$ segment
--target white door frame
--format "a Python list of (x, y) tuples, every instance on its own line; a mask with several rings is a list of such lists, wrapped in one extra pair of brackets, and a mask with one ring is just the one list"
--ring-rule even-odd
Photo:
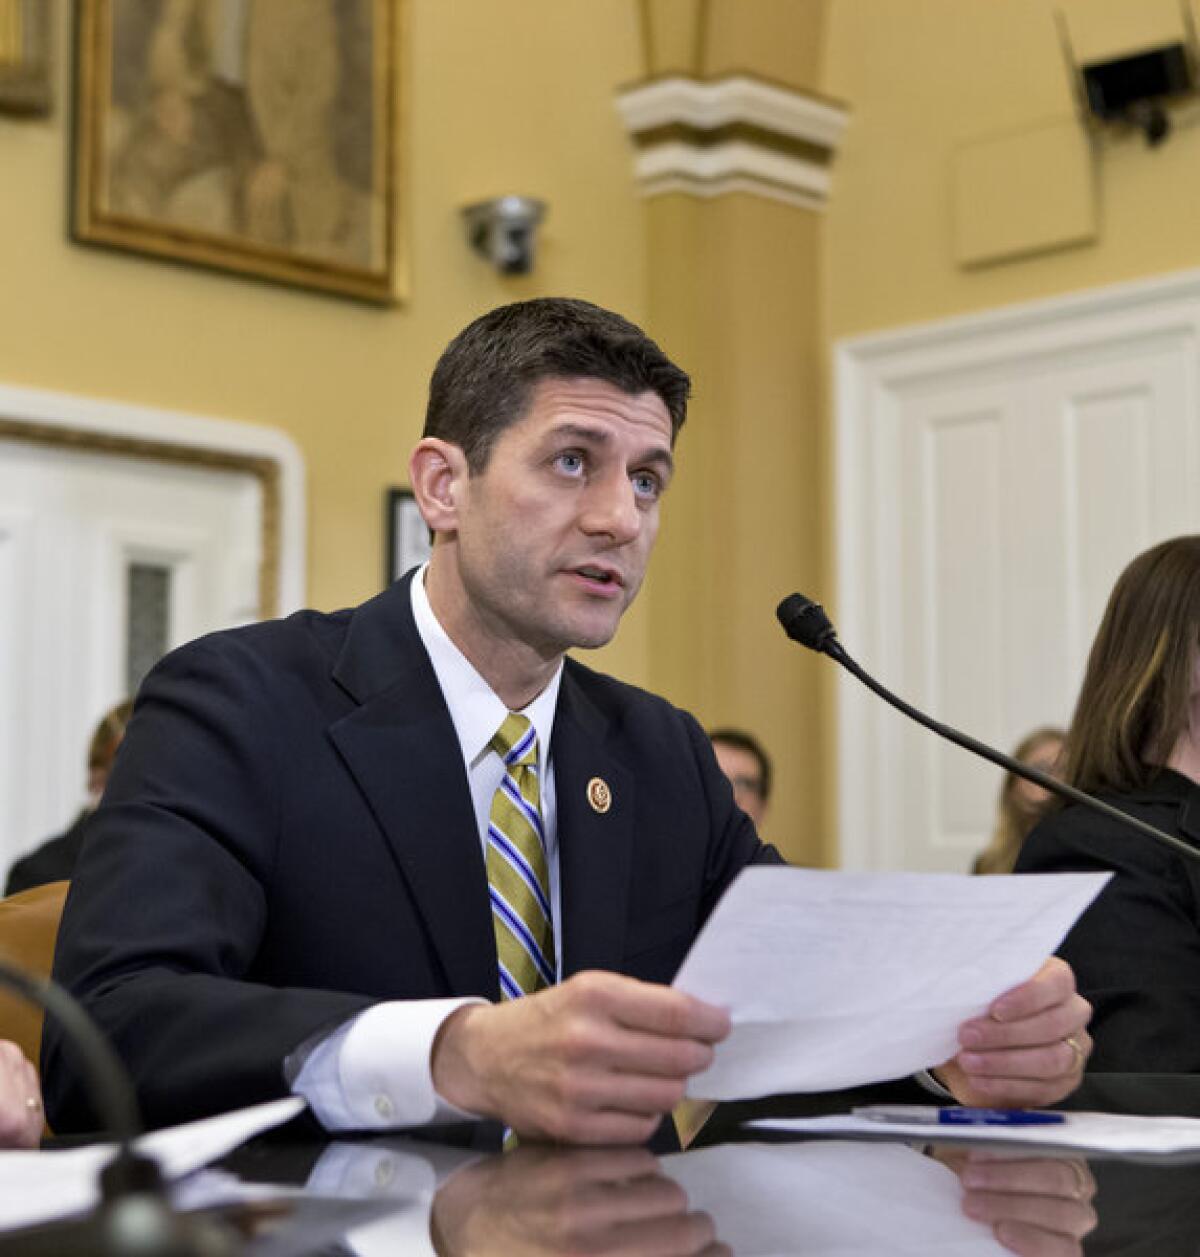
[[(1075, 350), (1148, 337), (1178, 336), (1194, 358), (1194, 370), (1200, 373), (1200, 271), (1194, 270), (841, 341), (835, 345), (836, 626), (847, 651), (885, 684), (902, 673), (888, 609), (897, 607), (900, 494), (889, 470), (897, 465), (896, 397), (900, 391), (920, 387), (921, 380), (1046, 359)], [(840, 865), (853, 870), (889, 867), (885, 824), (877, 801), (895, 797), (896, 757), (889, 753), (884, 704), (852, 678), (843, 674), (838, 681), (838, 788)]]
[[(272, 543), (263, 552), (274, 555), (270, 614), (284, 615), (305, 606), (306, 570), (306, 514), (304, 458), (295, 442), (282, 430), (218, 418), (43, 390), (0, 384), (0, 420), (15, 424), (18, 430), (26, 426), (33, 437), (38, 427), (63, 438), (77, 436), (82, 446), (124, 441), (140, 445), (149, 457), (157, 447), (168, 459), (207, 461), (224, 456), (243, 462), (263, 462), (270, 467), (278, 486), (277, 518), (264, 522)], [(122, 453), (117, 444), (109, 452)]]

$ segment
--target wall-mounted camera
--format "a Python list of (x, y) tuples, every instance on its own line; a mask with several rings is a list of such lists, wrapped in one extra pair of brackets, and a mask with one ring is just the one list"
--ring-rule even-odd
[(1151, 147), (1161, 143), (1170, 132), (1170, 121), (1166, 107), (1167, 101), (1187, 95), (1194, 90), (1193, 72), (1187, 47), (1180, 42), (1125, 56), (1082, 66), (1081, 71), (1088, 107), (1093, 115), (1104, 122), (1124, 121), (1140, 128)]
[(531, 271), (535, 257), (536, 231), (546, 212), (546, 204), (538, 199), (515, 195), (507, 195), (468, 205), (462, 209), (469, 241), (473, 249), (492, 263), (501, 274), (512, 275), (526, 274)]
[[(1165, 8), (1139, 10), (1140, 0), (1125, 0), (1121, 9), (1126, 21), (1117, 29), (1122, 41), (1131, 41), (1123, 48), (1117, 45), (1111, 26), (1105, 39), (1104, 8), (1093, 11), (1082, 5), (1075, 10), (1070, 22), (1062, 9), (1054, 10), (1060, 41), (1077, 96), (1083, 120), (1093, 125), (1126, 125), (1139, 129), (1150, 146), (1160, 145), (1172, 130), (1169, 107), (1195, 94), (1200, 51), (1190, 0), (1177, 0), (1178, 18), (1173, 21)], [(1075, 54), (1072, 27), (1089, 50), (1080, 58)], [(1136, 18), (1145, 16), (1144, 36), (1138, 39)]]

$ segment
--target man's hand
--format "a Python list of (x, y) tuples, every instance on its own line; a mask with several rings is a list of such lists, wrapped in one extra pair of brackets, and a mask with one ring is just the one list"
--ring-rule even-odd
[(1085, 1162), (1079, 1159), (1010, 1159), (972, 1150), (955, 1168), (964, 1189), (962, 1208), (968, 1216), (991, 1225), (998, 1242), (1023, 1257), (1082, 1257), (1082, 1240), (1098, 1223), (1093, 1201), (1097, 1186)]
[(458, 1171), (439, 1189), (433, 1201), (430, 1230), (439, 1255), (503, 1253), (503, 1257), (533, 1257), (570, 1252), (616, 1257), (620, 1254), (702, 1254), (709, 1257), (730, 1251), (715, 1244), (712, 1219), (706, 1214), (690, 1210), (684, 1189), (663, 1174), (656, 1158), (643, 1148), (557, 1150), (524, 1144), (513, 1151), (481, 1161)]
[(16, 1045), (8, 1041), (0, 1041), (0, 1148), (37, 1148), (43, 1129), (43, 1114), (39, 1082), (35, 1069)]
[(960, 1052), (933, 1072), (960, 1103), (971, 1106), (1032, 1107), (1053, 1104), (1077, 1088), (1093, 1044), (1085, 1028), (1091, 1016), (1091, 1007), (1076, 991), (1073, 972), (1064, 961), (1051, 957), (1031, 979), (996, 998), (984, 1016), (964, 1022), (959, 1029)]
[(434, 1087), (444, 1099), (470, 1112), (499, 1119), (521, 1136), (575, 1143), (637, 1143), (649, 1138), (661, 1118), (683, 1098), (687, 1078), (709, 1066), (714, 1046), (730, 1032), (728, 1013), (671, 988), (605, 972), (587, 972), (531, 996), (495, 1004), (466, 1005), (447, 1018), (434, 1043), (431, 1062)]

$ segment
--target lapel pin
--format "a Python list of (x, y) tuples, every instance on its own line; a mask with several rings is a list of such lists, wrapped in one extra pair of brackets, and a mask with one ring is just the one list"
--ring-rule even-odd
[(603, 814), (608, 812), (612, 803), (612, 793), (608, 785), (602, 778), (594, 777), (587, 784), (587, 796), (589, 804), (596, 813)]

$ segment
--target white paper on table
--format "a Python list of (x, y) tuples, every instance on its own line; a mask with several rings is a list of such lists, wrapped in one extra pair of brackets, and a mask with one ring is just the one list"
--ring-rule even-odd
[[(70, 1149), (27, 1152), (7, 1151), (0, 1154), (0, 1231), (71, 1215), (94, 1206), (99, 1199), (98, 1172), (114, 1157), (115, 1145), (108, 1143)], [(303, 1098), (289, 1097), (143, 1135), (136, 1142), (137, 1149), (155, 1158), (167, 1179), (178, 1178), (222, 1157), (256, 1135), (290, 1120), (306, 1107)]]
[(744, 869), (712, 911), (672, 985), (731, 1011), (734, 1031), (717, 1049), (711, 1068), (690, 1079), (688, 1095), (716, 1100), (834, 1089), (905, 1076), (948, 1060), (958, 1049), (956, 1030), (963, 1021), (983, 1013), (994, 998), (1033, 975), (1112, 874), (1028, 874), (1000, 877), (908, 873), (864, 874), (759, 866)]
[(1000, 1257), (1008, 1252), (995, 1239), (990, 1226), (966, 1217), (961, 1209), (962, 1191), (957, 1175), (940, 1163), (900, 1144), (819, 1141), (790, 1144), (737, 1144), (693, 1151), (662, 1159), (662, 1169), (687, 1192), (689, 1209), (706, 1211), (713, 1220), (716, 1240), (741, 1257), (802, 1252), (808, 1257), (886, 1254), (890, 1257), (929, 1257), (940, 1252), (957, 1257)]
[[(930, 1142), (955, 1142), (1032, 1145), (1051, 1150), (1071, 1150), (1085, 1153), (1154, 1157), (1200, 1154), (1200, 1119), (1184, 1117), (1128, 1115), (1091, 1112), (1070, 1112), (1062, 1124), (1036, 1125), (939, 1125), (899, 1121), (883, 1121), (847, 1114), (795, 1119), (762, 1119), (749, 1124), (756, 1127), (800, 1134), (886, 1136)], [(901, 1111), (905, 1106), (887, 1106)]]

